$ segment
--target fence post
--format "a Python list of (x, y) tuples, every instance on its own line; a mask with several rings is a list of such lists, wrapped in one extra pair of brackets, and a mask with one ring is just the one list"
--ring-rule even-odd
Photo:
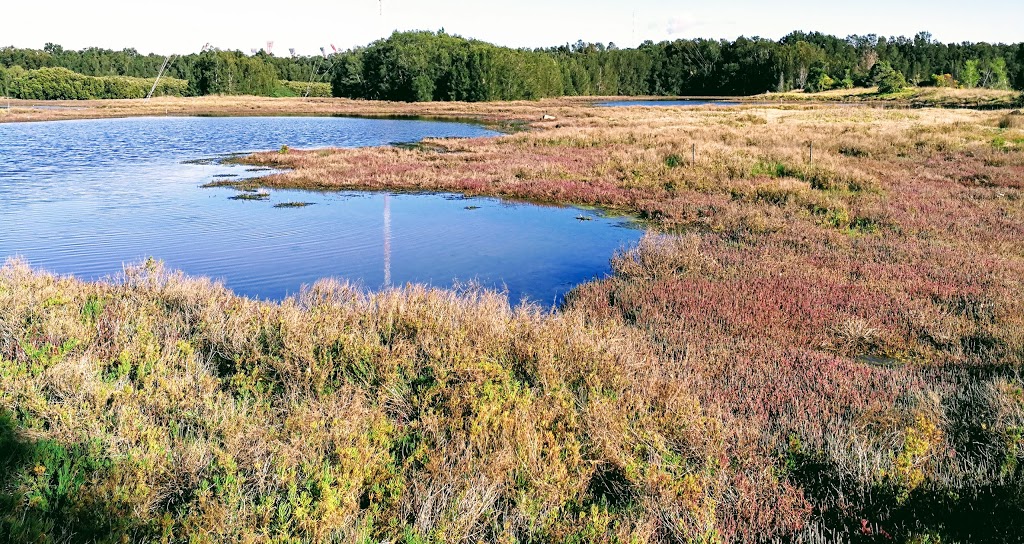
[(695, 155), (695, 143), (692, 144), (691, 153), (691, 165), (695, 165), (696, 164)]

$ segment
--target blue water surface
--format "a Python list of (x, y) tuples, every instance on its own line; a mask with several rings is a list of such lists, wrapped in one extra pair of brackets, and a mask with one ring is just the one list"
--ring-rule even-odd
[[(607, 273), (613, 251), (635, 243), (642, 234), (630, 221), (572, 208), (511, 203), (491, 198), (463, 198), (456, 195), (270, 190), (267, 201), (231, 200), (239, 192), (229, 188), (200, 188), (209, 181), (261, 175), (249, 167), (220, 164), (216, 159), (235, 153), (279, 149), (283, 144), (293, 148), (373, 146), (417, 141), (425, 137), (482, 137), (496, 134), (478, 125), (433, 121), (295, 117), (260, 117), (252, 118), (144, 118), (0, 124), (0, 259), (19, 256), (38, 268), (95, 280), (119, 273), (124, 265), (153, 257), (191, 275), (214, 277), (241, 295), (278, 300), (325, 276), (350, 280), (370, 289), (416, 281), (445, 288), (472, 280), (491, 288), (506, 289), (513, 303), (525, 298), (547, 305), (558, 302), (572, 286)], [(303, 208), (274, 208), (284, 202), (312, 202)]]

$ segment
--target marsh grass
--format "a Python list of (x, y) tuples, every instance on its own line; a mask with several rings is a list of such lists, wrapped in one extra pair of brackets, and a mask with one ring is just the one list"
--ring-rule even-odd
[(1014, 107), (1020, 94), (1016, 91), (979, 88), (911, 87), (895, 93), (880, 93), (876, 87), (866, 88), (839, 89), (815, 93), (807, 93), (799, 91), (780, 93), (768, 93), (750, 98), (757, 101), (792, 102), (817, 102), (870, 103), (893, 106), (965, 108), (989, 108), (993, 109)]
[[(0, 271), (0, 440), (0, 468), (1, 529), (15, 541), (111, 541), (690, 542), (1015, 542), (1024, 529), (1024, 380), (1024, 208), (1021, 147), (991, 145), (997, 135), (1012, 143), (1019, 129), (997, 127), (1005, 113), (819, 106), (601, 110), (562, 104), (557, 121), (534, 123), (533, 130), (487, 140), (430, 140), (447, 151), (385, 148), (258, 153), (245, 162), (290, 170), (258, 180), (261, 188), (433, 190), (598, 206), (641, 214), (654, 232), (614, 257), (612, 276), (576, 287), (558, 313), (509, 303), (502, 295), (479, 290), (445, 291), (413, 286), (369, 294), (342, 283), (323, 280), (278, 305), (240, 298), (209, 280), (187, 278), (147, 261), (114, 281), (91, 283), (57, 277), (12, 261)], [(665, 159), (687, 156), (697, 143), (697, 163)]]
[(1019, 110), (1014, 110), (1000, 118), (999, 123), (999, 128), (1004, 129), (1019, 129), (1024, 128), (1024, 113)]
[(230, 200), (255, 201), (266, 201), (270, 199), (270, 194), (266, 192), (252, 190), (252, 191), (243, 190), (234, 196), (229, 197)]
[(275, 208), (301, 208), (313, 205), (315, 203), (307, 202), (285, 202), (279, 203), (274, 205)]

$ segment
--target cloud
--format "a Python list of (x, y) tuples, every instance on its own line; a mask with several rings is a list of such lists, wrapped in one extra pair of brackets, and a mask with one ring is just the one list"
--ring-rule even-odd
[(665, 29), (668, 35), (675, 35), (683, 33), (700, 26), (704, 23), (691, 13), (682, 13), (668, 19)]

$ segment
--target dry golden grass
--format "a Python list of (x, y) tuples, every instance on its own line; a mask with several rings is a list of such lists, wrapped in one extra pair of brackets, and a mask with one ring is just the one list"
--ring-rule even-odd
[(934, 87), (910, 87), (901, 92), (889, 94), (879, 94), (877, 87), (867, 88), (838, 89), (816, 93), (807, 93), (800, 91), (777, 93), (768, 93), (750, 98), (756, 100), (787, 102), (866, 102), (901, 106), (924, 107), (1009, 108), (1019, 103), (1020, 91), (978, 88), (973, 89)]
[[(1005, 112), (818, 105), (604, 109), (561, 100), (507, 105), (387, 105), (324, 101), (324, 111), (420, 114), (530, 120), (530, 130), (490, 139), (433, 140), (420, 149), (375, 148), (261, 153), (247, 160), (292, 169), (257, 183), (280, 187), (439, 190), (612, 207), (644, 215), (655, 232), (613, 259), (613, 276), (579, 286), (555, 315), (510, 304), (495, 293), (439, 291), (415, 286), (369, 295), (335, 282), (323, 282), (278, 305), (239, 298), (206, 280), (188, 279), (146, 262), (112, 283), (84, 283), (9, 264), (0, 271), (0, 475), (0, 533), (14, 541), (389, 542), (654, 542), (1015, 541), (1024, 529), (1024, 380), (1024, 131), (1004, 123)], [(251, 104), (260, 113), (307, 111), (308, 104), (271, 101)], [(241, 112), (246, 100), (214, 99), (205, 107)]]
[[(415, 103), (373, 101), (332, 98), (279, 98), (244, 96), (206, 96), (189, 98), (173, 97), (159, 97), (148, 100), (35, 101), (11, 100), (11, 110), (0, 110), (0, 121), (39, 121), (146, 116), (223, 116), (332, 115), (457, 117), (469, 120), (475, 119), (492, 122), (540, 119), (544, 114), (559, 115), (564, 108), (590, 103), (593, 99), (567, 98), (514, 102), (490, 103), (469, 103), (447, 102)], [(32, 109), (33, 105), (44, 105), (49, 109)]]

